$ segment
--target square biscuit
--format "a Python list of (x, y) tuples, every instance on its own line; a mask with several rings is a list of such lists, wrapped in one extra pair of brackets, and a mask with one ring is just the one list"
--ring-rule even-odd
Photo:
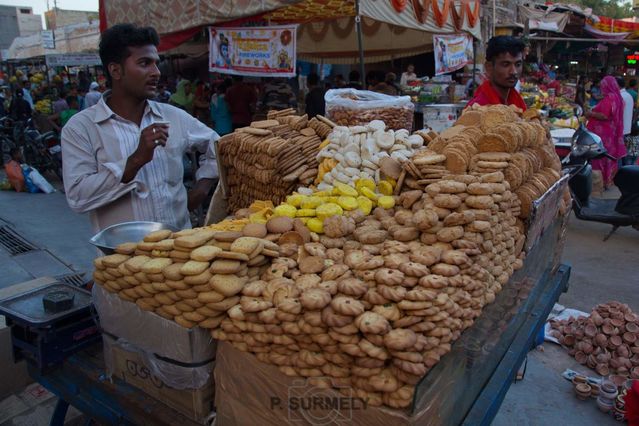
[(157, 242), (161, 241), (170, 237), (172, 233), (172, 231), (168, 230), (157, 230), (159, 231), (155, 231), (148, 234), (143, 238), (144, 242), (154, 243)]
[(223, 251), (221, 248), (214, 246), (209, 245), (205, 245), (197, 248), (193, 250), (190, 254), (190, 259), (197, 261), (209, 262), (214, 259), (217, 255)]
[(187, 276), (193, 276), (198, 275), (202, 273), (208, 269), (210, 265), (209, 262), (205, 262), (190, 260), (184, 264), (180, 270), (180, 274)]
[(163, 269), (169, 266), (173, 263), (171, 259), (167, 258), (155, 258), (145, 263), (142, 267), (140, 271), (149, 274), (158, 274), (162, 273)]
[(234, 274), (238, 272), (242, 269), (242, 264), (239, 260), (225, 259), (217, 259), (212, 262), (209, 271), (213, 274)]

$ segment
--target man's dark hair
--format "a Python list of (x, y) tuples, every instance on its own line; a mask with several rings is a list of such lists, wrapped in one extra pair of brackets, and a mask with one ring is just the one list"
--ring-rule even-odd
[(616, 79), (618, 84), (621, 90), (622, 89), (625, 87), (625, 80), (621, 77), (617, 77)]
[(356, 70), (354, 70), (349, 73), (349, 81), (354, 82), (359, 82), (361, 77), (359, 72)]
[(486, 60), (494, 62), (497, 56), (507, 52), (513, 56), (516, 56), (524, 52), (525, 46), (524, 42), (518, 38), (510, 36), (497, 36), (490, 39), (486, 51)]
[(310, 73), (307, 77), (307, 81), (308, 85), (312, 85), (314, 86), (318, 84), (320, 79), (319, 80), (319, 75), (315, 73)]
[(629, 87), (631, 88), (636, 87), (638, 82), (637, 83), (637, 79), (631, 79), (629, 82)]
[(158, 46), (160, 41), (159, 37), (155, 29), (151, 27), (138, 27), (132, 24), (125, 23), (115, 25), (102, 33), (99, 45), (99, 52), (102, 64), (106, 72), (107, 79), (110, 84), (111, 76), (108, 70), (108, 64), (113, 63), (122, 64), (131, 54), (129, 47), (138, 47), (150, 45)]

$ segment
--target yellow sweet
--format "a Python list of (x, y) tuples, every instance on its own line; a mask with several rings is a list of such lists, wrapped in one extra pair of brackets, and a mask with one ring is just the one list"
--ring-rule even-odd
[(359, 179), (355, 182), (355, 186), (357, 190), (361, 190), (361, 188), (367, 188), (373, 191), (375, 190), (375, 182), (371, 179), (365, 179), (361, 178), (363, 179)]
[(296, 213), (296, 217), (312, 217), (316, 216), (316, 210), (314, 209), (298, 209)]
[(297, 210), (294, 206), (286, 204), (281, 204), (283, 205), (277, 206), (274, 210), (274, 216), (287, 216), (292, 218), (296, 218)]
[(360, 195), (357, 199), (357, 201), (359, 208), (365, 215), (369, 215), (371, 212), (373, 207), (373, 203), (369, 198)]
[(295, 194), (288, 196), (286, 200), (286, 203), (291, 205), (295, 207), (300, 207), (301, 204), (305, 196), (298, 194)]
[(324, 232), (323, 225), (323, 221), (318, 218), (311, 218), (307, 221), (306, 225), (311, 232), (314, 232), (320, 234)]
[(337, 204), (333, 203), (326, 203), (317, 207), (316, 212), (317, 217), (321, 220), (337, 215), (343, 215), (343, 210), (341, 206)]
[(335, 189), (338, 193), (334, 195), (342, 195), (347, 196), (356, 197), (359, 195), (356, 189), (348, 185), (344, 184), (340, 182), (335, 182)]
[(390, 177), (386, 177), (385, 180), (391, 184), (393, 188), (395, 188), (397, 184), (397, 181), (394, 179)]
[(327, 191), (318, 191), (313, 193), (313, 196), (318, 197), (327, 197), (331, 195), (331, 193)]
[(378, 192), (384, 195), (389, 196), (393, 194), (393, 187), (391, 183), (387, 181), (380, 181), (378, 185)]
[(378, 206), (379, 206), (385, 209), (389, 209), (394, 207), (395, 205), (395, 201), (394, 197), (390, 196), (382, 196), (378, 198), (377, 202)]
[(320, 150), (324, 148), (325, 147), (330, 144), (330, 143), (329, 139), (325, 139), (319, 146), (319, 148)]
[(298, 218), (302, 223), (306, 225), (309, 220), (313, 219), (314, 218), (306, 217), (302, 217)]
[(249, 218), (249, 222), (252, 223), (257, 223), (264, 224), (268, 221), (266, 217), (263, 213), (259, 212), (258, 213), (254, 213), (250, 214)]
[(378, 195), (373, 191), (366, 187), (362, 187), (360, 190), (361, 195), (362, 195), (372, 200), (376, 200), (378, 199)]
[(317, 196), (313, 195), (314, 196), (310, 196), (306, 197), (302, 200), (300, 205), (301, 209), (314, 209), (321, 205), (323, 202), (321, 198)]
[(338, 198), (338, 203), (343, 209), (348, 211), (357, 209), (359, 206), (356, 198), (351, 196), (341, 196), (339, 197)]

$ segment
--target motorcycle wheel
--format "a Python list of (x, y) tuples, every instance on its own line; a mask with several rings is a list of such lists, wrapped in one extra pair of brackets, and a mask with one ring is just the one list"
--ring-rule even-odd
[(6, 138), (2, 138), (1, 140), (0, 138), (0, 149), (2, 157), (2, 163), (3, 165), (10, 161), (11, 160), (11, 156), (10, 151), (16, 146), (13, 142)]

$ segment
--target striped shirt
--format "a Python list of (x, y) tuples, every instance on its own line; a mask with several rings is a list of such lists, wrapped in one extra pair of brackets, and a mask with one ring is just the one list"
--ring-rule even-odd
[[(183, 182), (183, 155), (194, 148), (205, 154), (196, 175), (197, 179), (217, 177), (217, 165), (212, 143), (220, 137), (212, 130), (182, 110), (169, 105), (148, 101), (140, 126), (115, 114), (105, 101), (111, 93), (106, 92), (96, 105), (74, 115), (63, 129), (61, 137), (64, 185), (68, 203), (72, 210), (79, 213), (89, 213), (93, 228), (96, 232), (116, 223), (145, 220), (165, 223), (182, 229), (191, 227), (187, 206), (187, 194)], [(142, 167), (130, 183), (121, 183), (127, 160), (137, 148), (142, 130), (157, 121), (169, 122), (169, 136), (166, 146), (155, 148), (153, 160)]]

